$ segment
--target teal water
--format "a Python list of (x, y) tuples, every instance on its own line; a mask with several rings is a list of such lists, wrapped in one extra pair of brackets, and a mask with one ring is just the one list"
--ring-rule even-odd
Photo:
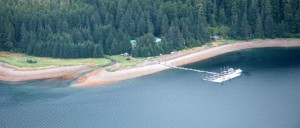
[(242, 128), (300, 128), (300, 48), (287, 49), (283, 48), (271, 49), (263, 49), (247, 50), (231, 53), (213, 58), (206, 61), (184, 66), (199, 69), (205, 69), (211, 71), (218, 71), (225, 66), (241, 68), (244, 72), (242, 76), (228, 81), (223, 84), (219, 84), (203, 81), (201, 73), (171, 69), (154, 74), (109, 85), (86, 88), (71, 88), (67, 86), (73, 81), (65, 81), (56, 79), (17, 83), (0, 82), (0, 128), (13, 128), (18, 127), (22, 128), (67, 127), (126, 128)]

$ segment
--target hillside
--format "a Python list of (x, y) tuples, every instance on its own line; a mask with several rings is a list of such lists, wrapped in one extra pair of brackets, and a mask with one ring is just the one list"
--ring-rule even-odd
[[(215, 35), (219, 35), (229, 39), (242, 39), (246, 40), (255, 38), (296, 37), (300, 37), (300, 0), (208, 0), (106, 0), (29, 0), (25, 1), (21, 0), (0, 0), (0, 51), (6, 51), (21, 52), (31, 55), (48, 57), (67, 58), (78, 58), (101, 57), (104, 55), (113, 55), (127, 52), (135, 56), (139, 56), (146, 57), (169, 53), (175, 50), (179, 50), (189, 47), (199, 46), (209, 41), (211, 36)], [(133, 47), (129, 40), (136, 40), (136, 45)], [(155, 42), (154, 37), (162, 38), (160, 42)]]

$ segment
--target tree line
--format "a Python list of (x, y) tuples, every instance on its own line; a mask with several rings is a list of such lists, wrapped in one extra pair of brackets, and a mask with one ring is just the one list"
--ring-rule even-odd
[[(110, 55), (119, 54), (127, 52), (135, 56), (155, 56), (161, 54), (169, 53), (174, 50), (179, 50), (189, 47), (199, 46), (210, 41), (210, 37), (214, 35), (220, 35), (232, 39), (272, 38), (279, 37), (300, 37), (300, 0), (82, 0), (28, 0), (24, 1), (18, 0), (0, 0), (0, 50), (26, 53), (30, 55), (65, 58), (74, 58), (101, 57), (105, 54)], [(130, 40), (137, 40), (136, 46), (132, 47)], [(159, 37), (163, 40), (160, 42), (155, 42), (154, 37)]]

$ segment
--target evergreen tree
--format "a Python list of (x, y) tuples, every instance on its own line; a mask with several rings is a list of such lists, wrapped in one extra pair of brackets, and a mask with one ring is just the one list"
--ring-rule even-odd
[(248, 20), (251, 27), (252, 25), (253, 30), (252, 28), (253, 31), (255, 29), (255, 25), (258, 26), (255, 24), (258, 18), (257, 14), (259, 14), (258, 10), (259, 11), (257, 3), (257, 0), (251, 0), (251, 3), (249, 7), (248, 14)]
[(124, 52), (130, 53), (132, 49), (132, 47), (130, 41), (130, 36), (128, 35), (123, 35), (122, 42), (122, 44), (120, 44), (124, 47), (123, 48), (121, 52), (126, 53)]
[(295, 17), (296, 29), (297, 31), (295, 32), (300, 33), (300, 1), (299, 3), (298, 10), (296, 12)]
[(256, 24), (254, 36), (257, 38), (261, 38), (264, 37), (263, 26), (262, 20), (260, 14), (258, 14), (258, 16), (256, 20), (256, 23), (254, 24)]
[(96, 44), (98, 45), (95, 45), (93, 52), (93, 57), (103, 57), (103, 55), (104, 55), (102, 46), (100, 44)]
[(119, 50), (118, 41), (117, 43), (116, 39), (113, 39), (113, 41), (111, 47), (111, 54), (120, 54), (121, 52)]
[(132, 20), (131, 21), (131, 17), (129, 13), (131, 12), (127, 11), (123, 16), (121, 19), (120, 24), (120, 29), (125, 32), (130, 33), (130, 30), (131, 28), (130, 29), (131, 25), (130, 24)]
[(163, 35), (167, 34), (167, 33), (169, 29), (169, 22), (168, 18), (166, 14), (164, 14), (163, 17), (161, 25), (161, 35)]
[(293, 32), (294, 28), (293, 17), (292, 9), (290, 3), (291, 2), (286, 1), (284, 7), (284, 18), (285, 26), (287, 27), (286, 31), (289, 32)]
[(216, 0), (210, 0), (206, 2), (207, 6), (206, 4), (206, 12), (207, 22), (211, 24), (213, 26), (217, 25), (216, 24), (215, 17), (216, 19), (216, 13), (215, 15), (216, 11)]
[(151, 21), (148, 19), (147, 24), (147, 33), (149, 33), (153, 34), (154, 32), (154, 27)]
[(258, 14), (255, 24), (255, 29), (254, 36), (257, 38), (263, 38), (264, 36), (263, 25), (262, 20), (260, 14)]
[(173, 47), (177, 50), (183, 49), (184, 47), (184, 41), (182, 36), (183, 36), (179, 29), (179, 27), (177, 27), (173, 24), (175, 23), (172, 23), (169, 29), (167, 37), (167, 41), (169, 41), (173, 43)]
[[(174, 50), (178, 50), (188, 47), (198, 46), (210, 41), (210, 36), (214, 34), (207, 31), (211, 28), (219, 31), (218, 33), (226, 38), (239, 39), (246, 39), (253, 36), (256, 38), (271, 37), (297, 37), (300, 30), (300, 0), (195, 0), (180, 0), (172, 1), (168, 0), (140, 1), (125, 0), (121, 1), (100, 0), (90, 0), (80, 1), (76, 0), (68, 1), (55, 1), (41, 3), (34, 0), (21, 1), (3, 0), (0, 3), (0, 50), (22, 52), (39, 56), (72, 58), (101, 56), (101, 48), (104, 54), (117, 54), (127, 52), (131, 53), (137, 56), (148, 56), (157, 55), (161, 53), (169, 53)], [(142, 42), (133, 49), (130, 43), (130, 39), (136, 39), (141, 37)], [(151, 35), (163, 38), (161, 42), (152, 42)]]
[(243, 18), (242, 19), (240, 32), (242, 36), (243, 39), (247, 39), (251, 38), (251, 28), (247, 18), (247, 14), (246, 11), (243, 15)]
[(112, 43), (114, 39), (114, 35), (111, 33), (110, 33), (105, 43), (104, 49), (104, 53), (107, 54), (111, 55), (112, 54), (111, 49)]
[(137, 35), (140, 36), (145, 34), (146, 33), (146, 29), (147, 25), (145, 19), (145, 17), (146, 19), (145, 14), (142, 14), (141, 18), (139, 20), (137, 27)]
[(275, 30), (274, 25), (275, 25), (273, 19), (271, 15), (267, 15), (267, 16), (264, 23), (264, 29), (265, 37), (273, 38), (275, 34)]
[(233, 19), (231, 25), (232, 23), (231, 28), (231, 37), (236, 38), (240, 37), (237, 35), (238, 31), (239, 27), (238, 29), (238, 24), (237, 15), (235, 15), (234, 17), (233, 15)]
[(4, 45), (4, 48), (5, 46), (7, 50), (9, 50), (13, 49), (14, 45), (14, 38), (15, 40), (14, 35), (14, 29), (12, 25), (13, 24), (8, 24), (8, 27), (4, 30), (7, 32), (4, 32), (8, 34), (4, 36), (7, 36), (5, 37), (6, 39), (5, 38), (6, 41)]
[(285, 33), (286, 33), (285, 28), (286, 30), (285, 24), (286, 23), (282, 22), (278, 24), (277, 27), (276, 36), (279, 37), (284, 37)]
[(221, 25), (226, 24), (226, 20), (227, 22), (224, 8), (221, 8), (219, 12), (219, 21), (218, 19), (219, 24), (223, 24)]

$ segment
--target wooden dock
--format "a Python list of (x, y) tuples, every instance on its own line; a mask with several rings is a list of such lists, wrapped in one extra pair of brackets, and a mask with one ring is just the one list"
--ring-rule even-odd
[(201, 70), (188, 68), (175, 66), (172, 66), (164, 65), (171, 68), (180, 69), (181, 70), (192, 71), (200, 73), (206, 73), (214, 75), (220, 75), (220, 73), (213, 72)]
[(163, 65), (171, 68), (183, 70), (187, 71), (191, 71), (201, 73), (205, 73), (210, 75), (208, 76), (206, 76), (203, 80), (212, 82), (221, 83), (226, 81), (232, 79), (241, 75), (242, 71), (241, 69), (237, 69), (229, 68), (228, 69), (223, 71), (220, 73), (207, 71), (203, 70), (188, 68), (176, 66), (172, 66), (164, 64), (161, 65)]

